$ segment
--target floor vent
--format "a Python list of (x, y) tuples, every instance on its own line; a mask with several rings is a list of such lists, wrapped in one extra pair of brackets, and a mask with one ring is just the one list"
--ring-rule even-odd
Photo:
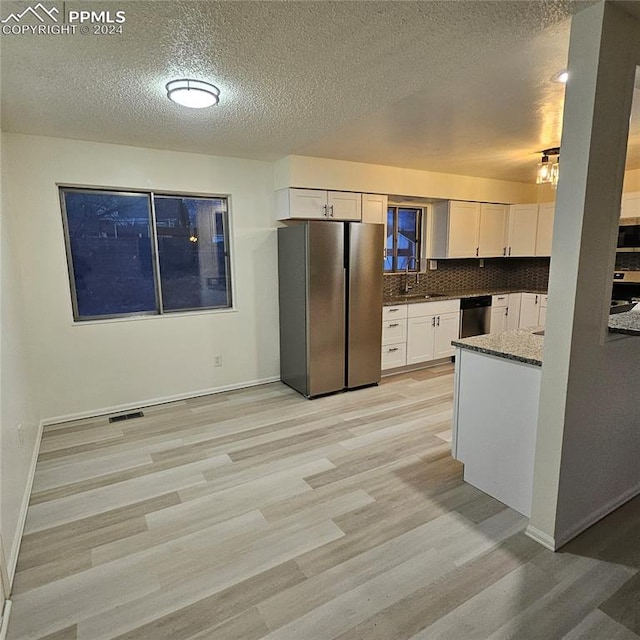
[(142, 411), (137, 411), (131, 413), (114, 416), (109, 417), (109, 423), (119, 422), (121, 421), (138, 418), (145, 416)]

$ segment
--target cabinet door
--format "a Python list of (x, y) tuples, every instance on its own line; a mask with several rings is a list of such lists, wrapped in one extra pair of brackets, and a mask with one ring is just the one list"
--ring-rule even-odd
[(451, 341), (459, 338), (460, 312), (450, 313), (442, 314), (436, 317), (436, 321), (433, 352), (433, 358), (435, 359), (448, 357), (454, 355), (456, 349), (451, 345)]
[(526, 328), (538, 326), (539, 320), (539, 311), (540, 307), (539, 303), (540, 295), (528, 293), (523, 293), (521, 296), (521, 304), (519, 324), (519, 328)]
[(297, 189), (293, 188), (289, 190), (289, 203), (290, 207), (289, 214), (291, 218), (319, 218), (323, 219), (327, 217), (327, 191), (304, 189)]
[(539, 204), (538, 212), (538, 216), (536, 240), (536, 256), (550, 256), (552, 248), (553, 226), (555, 203)]
[(327, 194), (328, 216), (330, 219), (343, 220), (360, 221), (362, 217), (362, 198), (360, 193), (342, 192), (337, 192), (329, 191)]
[(539, 317), (538, 324), (543, 327), (546, 325), (546, 321), (547, 307), (543, 307), (541, 306), (539, 310)]
[(508, 296), (507, 328), (508, 329), (516, 329), (519, 327), (521, 303), (521, 293), (514, 293)]
[(434, 337), (436, 318), (435, 316), (423, 316), (408, 319), (407, 336), (407, 365), (427, 361), (433, 359), (434, 355)]
[(448, 235), (448, 257), (476, 257), (478, 254), (478, 242), (480, 218), (480, 207), (479, 203), (456, 201), (450, 201), (449, 206)]
[(480, 207), (480, 218), (478, 248), (479, 248), (478, 257), (496, 257), (505, 255), (506, 239), (506, 227), (508, 208), (506, 205), (494, 204), (486, 204), (482, 203)]
[(507, 330), (507, 319), (508, 307), (492, 307), (491, 311), (490, 322), (490, 333), (497, 333), (502, 332)]
[(511, 205), (509, 213), (509, 241), (507, 251), (508, 256), (535, 256), (538, 212), (538, 204), (528, 204), (526, 205)]
[(374, 194), (362, 194), (362, 222), (385, 224), (386, 220), (388, 205), (388, 198), (386, 195)]
[(621, 218), (636, 217), (640, 217), (640, 193), (636, 192), (631, 193), (623, 193), (621, 203)]

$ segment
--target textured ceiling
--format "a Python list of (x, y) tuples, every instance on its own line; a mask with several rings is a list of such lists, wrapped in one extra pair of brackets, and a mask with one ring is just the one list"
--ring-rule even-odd
[[(564, 87), (549, 80), (566, 65), (570, 16), (586, 3), (550, 0), (484, 1), (257, 1), (173, 1), (67, 2), (67, 8), (92, 5), (101, 10), (127, 10), (123, 35), (1, 36), (2, 130), (267, 160), (273, 160), (292, 153), (513, 180), (533, 181), (539, 149), (559, 145)], [(200, 111), (185, 109), (166, 100), (163, 84), (177, 76), (209, 80), (221, 88), (220, 106)], [(28, 3), (2, 2), (2, 18)]]

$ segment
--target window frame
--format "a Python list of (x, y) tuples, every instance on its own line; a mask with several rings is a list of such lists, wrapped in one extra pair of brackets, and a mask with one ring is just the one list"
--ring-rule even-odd
[[(422, 257), (423, 247), (423, 239), (426, 211), (426, 207), (418, 205), (389, 204), (387, 208), (387, 220), (389, 211), (394, 210), (394, 223), (392, 232), (393, 246), (389, 256), (389, 250), (386, 246), (388, 231), (385, 237), (385, 258), (391, 258), (392, 269), (382, 271), (386, 274), (403, 273), (406, 269), (398, 269), (398, 211), (402, 209), (416, 211), (418, 214), (416, 218), (416, 254), (413, 268), (408, 269), (409, 272), (419, 272)], [(387, 223), (384, 227), (387, 228)]]
[[(180, 314), (194, 315), (206, 313), (217, 313), (235, 311), (235, 283), (233, 263), (233, 236), (231, 195), (165, 190), (143, 189), (102, 186), (93, 186), (63, 183), (56, 183), (60, 204), (67, 268), (71, 298), (71, 304), (74, 324), (133, 320), (145, 318), (158, 318)], [(153, 269), (153, 283), (155, 291), (156, 305), (155, 310), (90, 316), (80, 316), (79, 312), (73, 258), (65, 198), (65, 190), (83, 193), (96, 193), (138, 196), (146, 196), (149, 209), (149, 236)], [(193, 199), (217, 199), (226, 201), (226, 212), (223, 219), (225, 264), (226, 270), (226, 289), (229, 302), (227, 306), (204, 307), (164, 310), (162, 302), (162, 283), (160, 269), (160, 261), (154, 196)]]

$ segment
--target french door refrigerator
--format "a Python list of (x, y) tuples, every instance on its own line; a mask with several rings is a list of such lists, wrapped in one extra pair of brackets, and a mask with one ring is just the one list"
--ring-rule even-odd
[(280, 319), (280, 368), (282, 381), (309, 398), (347, 389), (351, 389), (379, 383), (381, 375), (381, 355), (383, 272), (383, 225), (376, 224), (321, 221), (305, 221), (278, 229), (279, 297)]

